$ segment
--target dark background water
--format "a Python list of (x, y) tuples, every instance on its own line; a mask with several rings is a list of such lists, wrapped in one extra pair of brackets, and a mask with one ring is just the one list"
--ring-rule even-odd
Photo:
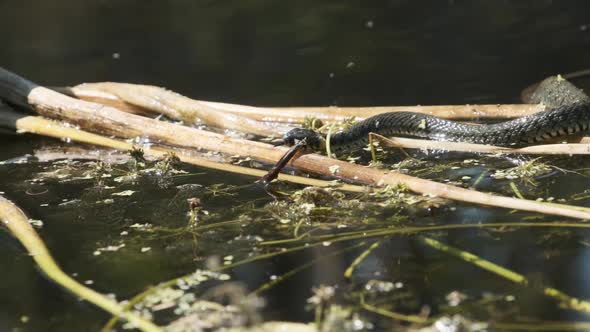
[[(590, 45), (590, 3), (586, 1), (180, 1), (20, 1), (0, 0), (0, 30), (2, 34), (0, 65), (38, 83), (59, 86), (98, 81), (114, 81), (160, 85), (197, 99), (274, 106), (317, 105), (408, 105), (412, 104), (515, 103), (522, 88), (549, 75), (589, 68)], [(105, 237), (115, 237), (111, 227), (118, 219), (133, 218), (150, 203), (168, 199), (172, 193), (149, 190), (143, 203), (116, 211), (106, 217), (94, 211), (80, 217), (78, 209), (40, 208), (39, 202), (52, 203), (79, 196), (84, 187), (52, 186), (50, 196), (32, 197), (20, 185), (36, 171), (36, 166), (0, 165), (0, 188), (32, 216), (44, 220), (43, 238), (67, 273), (78, 272), (97, 280), (96, 289), (115, 291), (124, 298), (141, 291), (143, 287), (193, 269), (189, 259), (171, 263), (166, 255), (148, 258), (135, 257), (99, 263), (92, 259), (92, 251)], [(43, 279), (19, 245), (5, 233), (0, 233), (2, 277), (0, 288), (0, 329), (72, 331), (98, 328), (108, 316), (93, 307), (80, 302)], [(544, 277), (582, 297), (590, 297), (586, 283), (588, 250), (573, 247), (571, 258), (539, 269), (543, 261), (533, 243), (517, 237), (505, 239), (500, 245), (481, 241), (470, 233), (454, 233), (455, 241), (471, 244), (470, 249), (526, 271), (544, 271)], [(300, 291), (290, 283), (268, 300), (275, 305), (267, 318), (286, 319), (310, 319), (301, 309), (309, 289)], [(31, 136), (0, 136), (0, 159), (4, 160), (30, 153), (35, 148), (59, 143)], [(481, 289), (508, 287), (490, 276), (449, 259), (440, 285), (453, 285), (466, 275), (479, 280)], [(449, 218), (496, 220), (506, 215), (501, 211), (465, 207)], [(279, 261), (274, 268), (267, 263), (237, 273), (238, 278), (253, 284), (260, 280), (258, 269), (288, 270), (291, 262)], [(533, 300), (530, 309), (539, 318), (572, 318), (571, 313), (556, 313), (555, 305)], [(589, 183), (573, 178), (562, 177), (545, 185), (549, 188), (567, 193)], [(323, 275), (332, 268), (340, 275), (343, 263), (335, 262), (304, 277), (328, 283), (340, 278)], [(208, 182), (247, 183), (250, 179), (219, 174)], [(412, 250), (394, 245), (387, 247), (392, 257)], [(423, 302), (428, 302), (441, 290), (433, 285)], [(21, 314), (33, 317), (30, 324), (19, 324)], [(131, 270), (148, 279), (141, 282), (130, 276)], [(407, 264), (419, 269), (420, 259)], [(441, 257), (421, 257), (426, 262)], [(253, 193), (245, 193), (242, 199), (247, 200)], [(280, 301), (290, 295), (294, 301)], [(168, 218), (183, 218), (181, 213)]]

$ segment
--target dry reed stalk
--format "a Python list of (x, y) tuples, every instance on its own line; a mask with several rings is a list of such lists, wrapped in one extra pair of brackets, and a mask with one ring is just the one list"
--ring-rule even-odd
[[(181, 120), (189, 124), (203, 123), (214, 127), (244, 132), (262, 136), (269, 136), (280, 137), (291, 128), (281, 124), (273, 124), (257, 121), (250, 118), (196, 101), (166, 89), (154, 86), (107, 82), (109, 83), (82, 84), (70, 90), (75, 96), (81, 95), (88, 96), (87, 99), (116, 107), (123, 105), (127, 109), (130, 105), (130, 110), (134, 111), (138, 107), (158, 114), (162, 114), (172, 119)], [(87, 87), (98, 87), (92, 90)], [(84, 95), (79, 91), (85, 91)]]
[[(193, 117), (198, 117), (196, 111), (188, 111), (188, 109), (199, 110), (199, 114), (209, 112), (217, 112), (238, 114), (257, 121), (257, 126), (269, 125), (259, 121), (280, 122), (294, 124), (302, 124), (307, 116), (317, 118), (327, 122), (340, 121), (354, 116), (358, 121), (370, 116), (386, 112), (407, 111), (428, 114), (447, 119), (456, 120), (498, 120), (514, 118), (529, 115), (544, 110), (543, 106), (531, 104), (469, 105), (413, 106), (371, 107), (285, 107), (281, 108), (261, 107), (195, 100), (183, 97), (180, 103), (175, 102), (177, 97), (169, 98), (173, 92), (158, 87), (142, 85), (107, 82), (102, 83), (84, 83), (71, 88), (70, 92), (78, 98), (114, 107), (127, 112), (138, 114), (142, 112), (162, 113), (173, 119), (182, 120), (184, 116)], [(450, 143), (448, 149), (442, 144), (440, 149), (452, 151), (478, 152), (491, 153), (552, 154), (586, 154), (584, 146), (565, 147), (564, 150), (571, 150), (571, 153), (567, 152), (558, 153), (559, 149), (552, 146), (546, 151), (541, 147), (528, 147), (519, 151), (506, 152), (493, 150), (504, 148), (496, 147), (491, 148), (480, 146), (457, 145), (466, 143)], [(396, 144), (408, 144), (407, 148), (429, 148), (438, 149), (438, 142), (426, 143), (413, 142), (403, 139), (399, 139)], [(279, 136), (288, 129), (282, 127), (277, 127), (276, 131), (269, 126), (268, 136)], [(584, 144), (590, 144), (590, 138), (568, 138), (568, 142)], [(167, 108), (162, 108), (160, 102), (151, 103), (150, 100), (167, 100)], [(177, 109), (186, 109), (183, 116)], [(240, 131), (249, 132), (247, 127), (242, 127)], [(221, 128), (225, 128), (223, 123), (217, 125)]]
[[(232, 155), (236, 154), (273, 163), (279, 160), (288, 149), (258, 142), (232, 138), (202, 130), (182, 126), (126, 113), (111, 107), (75, 99), (36, 85), (0, 68), (0, 96), (14, 103), (30, 105), (40, 115), (68, 121), (79, 126), (83, 129), (127, 138), (141, 136), (166, 144), (216, 151)], [(305, 171), (334, 177), (347, 181), (372, 185), (394, 185), (403, 184), (416, 193), (483, 205), (584, 219), (590, 219), (590, 213), (574, 206), (551, 206), (533, 201), (493, 195), (417, 178), (391, 171), (387, 172), (321, 156), (316, 154), (305, 154), (292, 161), (290, 165)]]
[(489, 119), (506, 119), (524, 116), (543, 110), (542, 106), (531, 104), (475, 105), (449, 105), (413, 106), (352, 107), (257, 107), (242, 105), (195, 100), (184, 97), (159, 87), (109, 82), (101, 83), (85, 83), (71, 88), (71, 92), (80, 99), (98, 102), (103, 104), (117, 107), (124, 103), (128, 103), (157, 112), (169, 112), (160, 105), (161, 101), (166, 101), (166, 106), (176, 110), (181, 113), (170, 117), (179, 119), (201, 117), (197, 114), (213, 111), (238, 115), (259, 121), (290, 123), (303, 123), (305, 117), (312, 117), (327, 122), (340, 121), (353, 116), (357, 119), (363, 119), (378, 114), (388, 112), (408, 111), (433, 115), (442, 118), (460, 120)]
[(395, 137), (387, 138), (377, 134), (371, 133), (370, 135), (377, 139), (382, 146), (398, 148), (403, 148), (429, 150), (436, 150), (462, 152), (501, 154), (524, 154), (547, 155), (583, 155), (590, 154), (590, 144), (575, 143), (561, 144), (548, 144), (531, 146), (520, 148), (501, 147), (488, 145), (457, 142), (436, 141)]

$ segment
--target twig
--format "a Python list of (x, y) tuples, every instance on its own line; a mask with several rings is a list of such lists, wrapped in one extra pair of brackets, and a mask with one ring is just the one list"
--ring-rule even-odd
[[(376, 134), (372, 133), (370, 135), (383, 143), (383, 146), (399, 148), (404, 148), (428, 150), (435, 150), (478, 153), (505, 154), (523, 154), (546, 155), (573, 155), (580, 154), (585, 155), (590, 154), (590, 144), (584, 143), (552, 144), (547, 144), (531, 146), (520, 148), (515, 148), (501, 147), (489, 145), (466, 143), (458, 142), (436, 141), (395, 137), (389, 138)], [(579, 142), (588, 142), (586, 138), (580, 139)]]

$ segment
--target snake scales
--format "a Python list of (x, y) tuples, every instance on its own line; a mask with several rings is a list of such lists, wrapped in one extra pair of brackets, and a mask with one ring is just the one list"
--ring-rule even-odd
[[(424, 114), (409, 112), (395, 112), (379, 114), (356, 123), (346, 130), (332, 135), (330, 141), (330, 145), (333, 151), (338, 152), (354, 151), (364, 147), (368, 144), (368, 136), (370, 132), (386, 136), (398, 135), (448, 141), (476, 143), (503, 146), (520, 146), (538, 143), (553, 138), (577, 134), (590, 130), (590, 102), (578, 102), (572, 104), (564, 105), (512, 120), (493, 124), (474, 125), (447, 120)], [(286, 133), (283, 140), (288, 144), (292, 144), (297, 140), (306, 138), (309, 144), (318, 146), (323, 139), (318, 133), (306, 129), (296, 128)]]

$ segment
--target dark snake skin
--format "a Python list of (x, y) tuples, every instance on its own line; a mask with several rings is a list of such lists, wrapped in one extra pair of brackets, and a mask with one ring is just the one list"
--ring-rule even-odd
[[(474, 125), (447, 120), (424, 114), (409, 112), (395, 112), (379, 114), (356, 123), (345, 131), (334, 134), (330, 140), (331, 149), (336, 152), (351, 152), (365, 147), (368, 143), (368, 134), (372, 132), (385, 136), (406, 136), (424, 138), (435, 140), (474, 143), (502, 146), (520, 146), (533, 144), (556, 137), (578, 134), (589, 130), (590, 124), (590, 103), (584, 102), (566, 105), (512, 120), (493, 124)], [(285, 133), (284, 142), (291, 145), (294, 141), (305, 138), (313, 145), (319, 145), (320, 136), (311, 130), (297, 128)]]

